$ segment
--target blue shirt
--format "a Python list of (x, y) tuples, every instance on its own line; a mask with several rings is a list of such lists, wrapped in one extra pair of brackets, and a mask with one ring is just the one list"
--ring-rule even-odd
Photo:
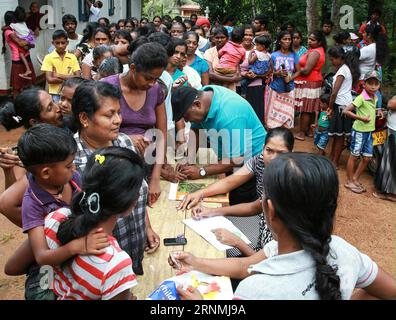
[[(281, 51), (277, 51), (271, 54), (271, 59), (273, 66), (273, 72), (281, 70), (283, 64), (285, 70), (291, 73), (295, 73), (295, 65), (297, 65), (299, 61), (297, 54), (293, 52), (287, 54), (283, 54)], [(283, 77), (275, 77), (275, 75), (270, 85), (272, 89), (279, 93), (283, 93), (291, 91), (294, 89), (294, 81), (292, 81), (288, 84), (286, 84)]]
[(223, 87), (214, 85), (202, 87), (201, 91), (213, 91), (213, 97), (209, 112), (205, 120), (200, 123), (192, 123), (192, 127), (198, 129), (205, 129), (210, 139), (212, 149), (214, 150), (220, 160), (224, 158), (237, 158), (243, 156), (245, 161), (258, 154), (262, 151), (266, 135), (266, 132), (251, 105), (243, 98), (233, 91)]
[(207, 62), (207, 61), (196, 55), (195, 54), (195, 58), (193, 62), (189, 66), (195, 70), (199, 73), (200, 77), (202, 77), (202, 74), (208, 72), (209, 70), (209, 66)]

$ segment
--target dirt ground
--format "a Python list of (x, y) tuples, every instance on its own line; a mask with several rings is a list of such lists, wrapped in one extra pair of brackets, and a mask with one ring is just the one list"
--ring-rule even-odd
[[(346, 178), (345, 165), (348, 154), (344, 151), (339, 172), (340, 182), (340, 194), (337, 212), (335, 233), (348, 241), (373, 259), (384, 269), (396, 277), (396, 257), (395, 246), (396, 206), (392, 203), (376, 199), (372, 196), (373, 186), (373, 177), (367, 173), (363, 174), (362, 181), (369, 191), (360, 195), (354, 194), (343, 187)], [(4, 216), (0, 214), (0, 300), (23, 299), (24, 285), (25, 276), (17, 277), (9, 277), (4, 274), (4, 266), (7, 260), (26, 237), (20, 229), (7, 220)], [(22, 131), (18, 130), (8, 133), (0, 128), (0, 146), (14, 146)], [(296, 141), (296, 151), (316, 152), (311, 137), (304, 142)], [(2, 170), (0, 176), (0, 193), (4, 188), (4, 178)]]

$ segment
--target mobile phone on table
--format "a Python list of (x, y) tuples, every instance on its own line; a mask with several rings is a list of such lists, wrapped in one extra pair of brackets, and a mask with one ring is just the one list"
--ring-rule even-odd
[(174, 238), (164, 238), (164, 240), (163, 241), (165, 246), (171, 246), (186, 245), (187, 243), (187, 239), (184, 237), (178, 237)]

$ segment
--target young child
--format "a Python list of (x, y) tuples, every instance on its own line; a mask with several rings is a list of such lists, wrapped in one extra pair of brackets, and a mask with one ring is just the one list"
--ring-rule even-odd
[(69, 43), (67, 33), (63, 30), (56, 30), (53, 34), (52, 39), (52, 43), (55, 47), (55, 50), (51, 53), (46, 55), (41, 68), (46, 74), (46, 79), (49, 85), (49, 92), (52, 96), (56, 104), (61, 97), (59, 96), (63, 81), (75, 76), (79, 77), (81, 73), (78, 61), (75, 55), (65, 51)]
[[(125, 148), (113, 147), (98, 150), (89, 157), (83, 176), (83, 189), (73, 200), (71, 210), (64, 208), (49, 214), (45, 220), (46, 239), (49, 246), (56, 250), (60, 245), (64, 245), (80, 237), (84, 237), (97, 228), (102, 228), (106, 233), (111, 234), (119, 218), (129, 214), (136, 203), (144, 176), (144, 165), (140, 157), (134, 152)], [(114, 237), (109, 236), (110, 244), (103, 255), (76, 256), (60, 267), (55, 268), (54, 291), (61, 300), (87, 300), (132, 299), (129, 289), (137, 284), (136, 277), (132, 269), (132, 261), (128, 254), (122, 250)]]
[(330, 121), (332, 114), (332, 112), (329, 106), (330, 95), (326, 94), (322, 94), (320, 98), (320, 111), (319, 116), (315, 124), (311, 126), (314, 130), (314, 145), (319, 149), (320, 154), (325, 155), (325, 150), (329, 140), (329, 136), (328, 134), (330, 125)]
[[(355, 120), (351, 132), (351, 145), (350, 149), (351, 153), (347, 165), (347, 180), (345, 187), (358, 194), (365, 192), (366, 190), (363, 185), (359, 182), (359, 178), (367, 166), (373, 154), (373, 140), (372, 133), (375, 129), (376, 111), (376, 104), (378, 98), (375, 93), (380, 89), (380, 82), (379, 77), (376, 71), (373, 72), (365, 76), (365, 88), (361, 94), (353, 101), (353, 103), (344, 109), (343, 114)], [(355, 169), (355, 164), (360, 156), (363, 157), (356, 170)], [(352, 111), (356, 109), (356, 114)]]
[(244, 37), (244, 32), (243, 28), (237, 27), (239, 28), (234, 28), (231, 34), (231, 40), (226, 43), (218, 52), (219, 60), (219, 64), (215, 67), (215, 71), (223, 75), (234, 75), (237, 71), (240, 65), (243, 61), (247, 52), (241, 44)]
[(23, 78), (31, 80), (33, 78), (30, 76), (32, 73), (29, 64), (26, 58), (29, 54), (30, 48), (35, 48), (35, 39), (33, 31), (28, 28), (26, 24), (26, 12), (22, 7), (18, 6), (15, 10), (15, 15), (16, 23), (11, 23), (10, 28), (15, 32), (16, 36), (22, 40), (26, 41), (28, 43), (28, 47), (24, 47), (18, 46), (19, 56), (25, 67), (26, 72), (18, 75)]
[[(256, 38), (255, 41), (256, 49), (251, 51), (249, 54), (248, 60), (249, 66), (249, 70), (257, 76), (261, 76), (262, 77), (266, 75), (270, 70), (270, 65), (271, 55), (267, 51), (270, 47), (272, 43), (271, 38), (268, 36), (263, 35)], [(249, 85), (255, 79), (244, 78), (241, 82), (241, 95), (246, 96), (247, 89)]]
[(29, 186), (24, 195), (22, 205), (22, 224), (23, 232), (28, 234), (28, 239), (7, 262), (6, 273), (14, 275), (20, 274), (29, 269), (25, 289), (25, 296), (27, 300), (50, 300), (55, 298), (51, 289), (42, 289), (39, 285), (42, 281), (42, 275), (37, 265), (42, 266), (47, 265), (54, 266), (59, 265), (75, 255), (80, 254), (99, 254), (105, 252), (100, 250), (108, 246), (107, 235), (103, 233), (92, 234), (88, 237), (85, 235), (54, 250), (49, 249), (45, 239), (44, 220), (49, 213), (63, 207), (70, 207), (73, 195), (80, 191), (80, 175), (74, 171), (75, 167), (73, 162), (77, 147), (76, 143), (72, 136), (62, 129), (48, 124), (37, 124), (22, 135), (18, 143), (18, 155), (28, 173)]

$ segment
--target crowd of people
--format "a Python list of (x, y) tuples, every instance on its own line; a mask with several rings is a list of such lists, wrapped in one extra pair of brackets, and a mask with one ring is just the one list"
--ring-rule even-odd
[[(62, 19), (63, 30), (53, 31), (51, 45), (41, 64), (48, 88), (35, 86), (36, 77), (29, 53), (40, 30), (36, 5), (32, 4), (29, 19), (21, 6), (4, 14), (3, 51), (10, 50), (12, 58), (11, 84), (14, 99), (0, 108), (0, 124), (8, 130), (24, 127), (25, 131), (14, 148), (0, 148), (0, 165), (5, 175), (5, 190), (0, 197), (0, 212), (29, 236), (6, 263), (6, 275), (27, 275), (24, 298), (34, 300), (75, 299), (135, 299), (129, 290), (137, 284), (136, 275), (143, 275), (143, 254), (156, 252), (161, 238), (151, 226), (148, 208), (155, 205), (161, 193), (160, 178), (175, 182), (223, 174), (227, 177), (185, 197), (177, 207), (181, 210), (190, 209), (196, 219), (220, 215), (226, 216), (252, 241), (250, 246), (222, 228), (214, 231), (218, 240), (233, 247), (221, 261), (198, 258), (186, 252), (175, 254), (168, 263), (181, 271), (195, 270), (232, 277), (237, 299), (351, 299), (355, 288), (365, 289), (358, 297), (395, 298), (396, 281), (367, 256), (341, 238), (332, 235), (339, 190), (338, 169), (343, 149), (350, 147), (345, 187), (355, 193), (367, 192), (359, 179), (373, 155), (373, 133), (377, 118), (384, 118), (385, 100), (381, 93), (382, 70), (387, 54), (386, 30), (379, 20), (380, 14), (376, 9), (357, 34), (346, 32), (332, 33), (332, 21), (323, 21), (322, 30), (311, 32), (305, 46), (303, 33), (288, 22), (272, 35), (266, 16), (258, 15), (247, 25), (235, 25), (235, 19), (226, 16), (222, 25), (194, 15), (187, 19), (155, 16), (153, 20), (130, 18), (111, 23), (106, 17), (100, 17), (102, 2), (86, 0), (91, 15), (82, 35), (76, 32), (78, 23), (75, 16), (66, 13)], [(388, 135), (375, 178), (375, 198), (396, 201), (395, 161), (396, 101), (394, 97), (387, 102)], [(202, 198), (229, 192), (229, 206), (214, 210), (202, 206)], [(217, 155), (218, 163), (201, 166), (196, 164), (196, 150), (209, 145)], [(295, 140), (304, 140), (311, 135), (319, 154), (293, 153)], [(41, 289), (40, 265), (54, 267), (53, 289)], [(177, 288), (182, 299), (201, 299), (198, 290)], [(176, 159), (188, 159), (174, 167), (168, 163), (168, 146)], [(332, 141), (330, 154), (325, 154), (330, 137)], [(291, 131), (297, 123), (299, 127), (295, 135)]]

